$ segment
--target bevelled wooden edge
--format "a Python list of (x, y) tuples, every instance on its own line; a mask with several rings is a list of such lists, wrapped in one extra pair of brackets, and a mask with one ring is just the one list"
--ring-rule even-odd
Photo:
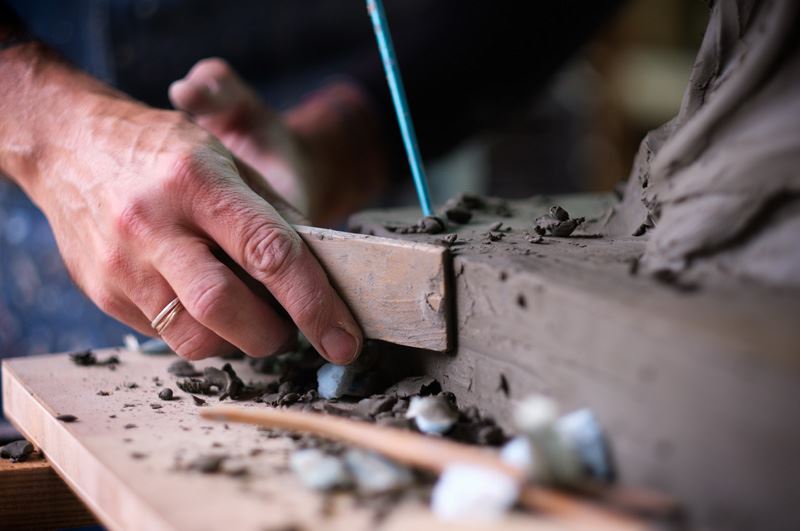
[(452, 345), (449, 321), (451, 313), (450, 274), (450, 256), (447, 248), (435, 245), (296, 225), (298, 232), (323, 266), (332, 282), (355, 316), (367, 338), (378, 339), (401, 345), (441, 352), (449, 350)]

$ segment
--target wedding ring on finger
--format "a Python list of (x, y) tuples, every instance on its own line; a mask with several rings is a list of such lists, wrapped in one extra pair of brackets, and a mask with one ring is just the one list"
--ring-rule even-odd
[(152, 321), (151, 325), (158, 335), (161, 336), (163, 332), (181, 310), (183, 307), (179, 299), (176, 297), (166, 305)]

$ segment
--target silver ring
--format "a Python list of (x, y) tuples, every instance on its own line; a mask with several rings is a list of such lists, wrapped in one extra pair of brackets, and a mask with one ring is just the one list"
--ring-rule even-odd
[(183, 307), (179, 299), (176, 297), (165, 306), (151, 322), (151, 326), (160, 337), (163, 331), (174, 319)]

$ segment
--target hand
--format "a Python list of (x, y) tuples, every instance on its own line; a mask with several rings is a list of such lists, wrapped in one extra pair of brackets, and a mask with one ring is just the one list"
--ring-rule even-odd
[(246, 85), (226, 62), (213, 58), (199, 61), (184, 79), (174, 82), (170, 88), (170, 98), (176, 108), (190, 113), (201, 126), (216, 136), (235, 155), (254, 167), (282, 197), (318, 225), (335, 222), (365, 204), (380, 188), (387, 172), (376, 124), (365, 95), (354, 83), (343, 81), (332, 83), (315, 92), (298, 105), (280, 115), (265, 105), (251, 88)]
[(240, 170), (254, 178), (252, 170), (237, 161), (215, 137), (188, 120), (183, 113), (150, 109), (130, 100), (88, 96), (74, 109), (79, 117), (62, 130), (48, 132), (59, 139), (59, 149), (44, 150), (38, 162), (42, 175), (26, 188), (49, 218), (67, 267), (77, 283), (101, 309), (143, 333), (153, 334), (150, 322), (176, 295), (185, 308), (163, 332), (164, 339), (182, 358), (195, 359), (228, 353), (235, 347), (252, 356), (266, 356), (286, 349), (295, 338), (293, 325), (254, 292), (215, 256), (223, 252), (268, 289), (319, 352), (331, 362), (348, 363), (358, 355), (362, 344), (362, 335), (350, 312), (330, 284), (323, 270), (297, 234), (275, 209), (244, 183)]

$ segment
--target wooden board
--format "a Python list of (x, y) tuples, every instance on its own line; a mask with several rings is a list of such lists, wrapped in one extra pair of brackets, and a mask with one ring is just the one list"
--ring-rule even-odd
[[(513, 514), (495, 526), (457, 524), (447, 525), (434, 519), (418, 495), (405, 498), (383, 518), (377, 518), (376, 511), (345, 494), (322, 496), (304, 488), (287, 468), (287, 459), (294, 446), (288, 438), (271, 438), (253, 426), (232, 424), (228, 426), (199, 419), (198, 408), (184, 392), (176, 391), (182, 399), (165, 403), (155, 396), (160, 389), (152, 379), (157, 376), (174, 389), (172, 378), (165, 369), (175, 358), (169, 355), (156, 357), (119, 351), (122, 362), (115, 372), (103, 367), (77, 367), (63, 354), (4, 360), (2, 367), (4, 413), (24, 435), (41, 448), (52, 465), (104, 525), (114, 530), (180, 530), (195, 531), (229, 529), (263, 531), (289, 528), (356, 531), (372, 529), (400, 530), (413, 529), (505, 529), (550, 530), (570, 528), (570, 522)], [(201, 455), (224, 453), (231, 455), (231, 466), (247, 465), (247, 476), (206, 475), (181, 469), (175, 465)], [(246, 380), (268, 377), (253, 374), (246, 362), (234, 361), (235, 370)], [(80, 418), (74, 423), (62, 423), (54, 417), (67, 412)], [(198, 367), (221, 365), (219, 359), (196, 363)], [(108, 391), (110, 396), (97, 396), (99, 390)], [(265, 407), (251, 402), (245, 407)], [(164, 406), (154, 411), (150, 403)]]
[(436, 351), (446, 351), (451, 347), (449, 323), (450, 305), (448, 286), (449, 269), (448, 250), (442, 246), (348, 233), (310, 227), (296, 226), (297, 230), (328, 273), (329, 277), (361, 325), (366, 337), (412, 347)]
[(82, 527), (96, 524), (96, 520), (81, 502), (51, 468), (48, 462), (39, 455), (24, 462), (12, 463), (6, 460), (0, 460), (0, 527), (5, 530), (48, 529)]
[[(485, 233), (491, 224), (501, 220), (513, 229), (499, 242), (471, 248), (453, 247), (456, 346), (452, 356), (400, 355), (435, 377), (465, 405), (476, 404), (510, 426), (511, 404), (534, 391), (551, 395), (566, 409), (590, 407), (608, 429), (623, 483), (661, 489), (683, 502), (693, 527), (708, 529), (797, 529), (797, 500), (799, 352), (799, 307), (797, 290), (779, 290), (716, 275), (695, 291), (685, 291), (630, 272), (631, 262), (644, 251), (645, 238), (546, 238), (545, 244), (529, 244), (524, 233), (532, 230), (532, 221), (552, 204), (562, 204), (572, 215), (591, 216), (604, 210), (607, 198), (570, 196), (555, 198), (538, 197), (511, 203), (512, 217), (504, 218), (479, 212), (469, 225), (455, 227), (462, 239)], [(383, 224), (408, 222), (417, 214), (411, 209), (365, 212), (353, 217), (350, 225), (381, 234)], [(414, 239), (424, 241), (429, 237), (415, 234)]]

